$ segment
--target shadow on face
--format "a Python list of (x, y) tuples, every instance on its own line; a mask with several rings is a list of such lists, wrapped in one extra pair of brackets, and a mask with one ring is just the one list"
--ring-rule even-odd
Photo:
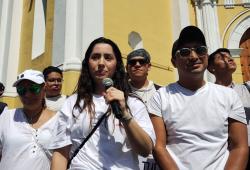
[(44, 84), (37, 84), (31, 81), (27, 80), (22, 80), (24, 81), (19, 82), (17, 86), (16, 85), (17, 92), (24, 107), (29, 108), (37, 107), (38, 106), (43, 105), (43, 102), (45, 94), (45, 89)]

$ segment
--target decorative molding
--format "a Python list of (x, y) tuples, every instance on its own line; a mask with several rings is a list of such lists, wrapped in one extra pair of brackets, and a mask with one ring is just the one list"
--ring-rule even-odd
[(242, 53), (243, 48), (230, 49), (229, 47), (229, 49), (230, 53), (233, 58), (239, 58), (241, 51)]
[(193, 5), (201, 6), (205, 4), (207, 4), (216, 5), (218, 1), (219, 0), (193, 0), (191, 1), (195, 4)]
[(242, 1), (244, 5), (242, 5), (246, 8), (250, 8), (250, 0), (242, 0)]
[(234, 17), (226, 27), (224, 30), (223, 34), (222, 35), (222, 40), (224, 40), (227, 33), (227, 32), (232, 24), (239, 18), (246, 13), (250, 11), (250, 9), (243, 11)]
[(228, 41), (228, 48), (231, 49), (238, 49), (240, 44), (239, 44), (242, 37), (242, 36), (247, 29), (250, 28), (250, 16), (249, 16), (245, 18), (238, 23), (235, 27), (230, 34)]
[(81, 70), (81, 60), (79, 58), (73, 57), (75, 58), (70, 58), (65, 61), (63, 67), (63, 69), (64, 71), (73, 70), (77, 71)]
[(235, 1), (233, 0), (224, 0), (224, 4), (225, 8), (234, 8)]

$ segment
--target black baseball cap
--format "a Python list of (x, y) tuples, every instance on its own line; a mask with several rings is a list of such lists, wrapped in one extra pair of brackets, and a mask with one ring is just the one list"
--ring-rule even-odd
[(207, 46), (206, 43), (206, 41), (203, 33), (198, 27), (194, 26), (188, 26), (184, 28), (183, 28), (180, 34), (178, 39), (174, 42), (172, 49), (172, 57), (173, 59), (176, 53), (178, 49), (179, 50), (182, 45), (187, 43), (194, 42), (198, 42), (202, 44), (203, 46)]

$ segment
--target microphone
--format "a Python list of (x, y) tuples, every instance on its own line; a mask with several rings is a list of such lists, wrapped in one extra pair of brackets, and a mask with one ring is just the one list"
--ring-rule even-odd
[[(115, 101), (111, 101), (110, 103), (112, 110), (114, 114), (117, 119), (121, 119), (123, 117), (122, 112), (120, 108), (119, 103), (117, 100), (113, 100)], [(102, 82), (105, 87), (106, 90), (111, 87), (113, 86), (113, 80), (109, 78), (104, 78)]]

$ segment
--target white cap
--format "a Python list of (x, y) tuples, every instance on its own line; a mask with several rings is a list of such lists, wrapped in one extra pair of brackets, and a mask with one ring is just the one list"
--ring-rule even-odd
[(35, 70), (28, 69), (30, 70), (26, 70), (17, 76), (17, 80), (13, 85), (13, 87), (16, 87), (18, 83), (22, 81), (23, 80), (29, 80), (37, 84), (40, 84), (45, 83), (43, 74), (42, 73), (42, 72)]

